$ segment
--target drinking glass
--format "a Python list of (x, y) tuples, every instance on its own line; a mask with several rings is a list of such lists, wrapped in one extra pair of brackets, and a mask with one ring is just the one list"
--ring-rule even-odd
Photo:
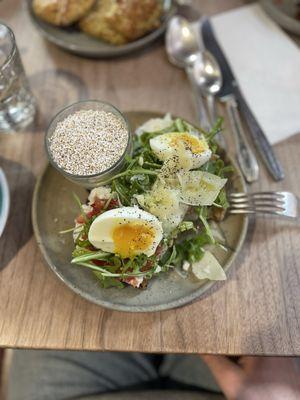
[(30, 90), (28, 81), (26, 77), (20, 56), (18, 50), (13, 32), (8, 26), (0, 21), (0, 132), (9, 133), (23, 128), (32, 122), (36, 111), (36, 102)]

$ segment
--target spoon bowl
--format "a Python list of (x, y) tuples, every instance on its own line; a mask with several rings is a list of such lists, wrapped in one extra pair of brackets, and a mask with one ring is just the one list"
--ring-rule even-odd
[(169, 22), (166, 34), (166, 48), (168, 56), (170, 62), (176, 66), (183, 68), (192, 65), (196, 61), (199, 50), (199, 44), (195, 33), (192, 27), (188, 21), (184, 18), (179, 16), (173, 16)]
[(221, 70), (215, 58), (209, 51), (205, 50), (199, 54), (193, 65), (193, 72), (194, 78), (196, 82), (201, 88), (206, 95), (211, 95), (215, 96), (221, 90), (223, 82)]

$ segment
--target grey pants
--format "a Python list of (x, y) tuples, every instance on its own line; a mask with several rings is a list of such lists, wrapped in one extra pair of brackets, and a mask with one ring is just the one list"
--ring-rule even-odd
[[(186, 388), (190, 390), (192, 386), (211, 391), (213, 394), (204, 394), (200, 397), (200, 393), (190, 392), (190, 397), (185, 397), (182, 391), (178, 398), (170, 394), (162, 397), (156, 396), (158, 398), (219, 399), (224, 397), (217, 394), (219, 390), (208, 369), (198, 356), (182, 356), (172, 355), (164, 356), (159, 366), (155, 364), (156, 356), (138, 353), (86, 352), (64, 351), (15, 350), (10, 373), (8, 389), (8, 400), (55, 400), (120, 398), (141, 399), (146, 397), (136, 390), (158, 388), (162, 378), (185, 385), (190, 385)], [(134, 389), (128, 397), (120, 393)], [(106, 393), (114, 393), (107, 397)], [(153, 398), (153, 393), (149, 398)]]

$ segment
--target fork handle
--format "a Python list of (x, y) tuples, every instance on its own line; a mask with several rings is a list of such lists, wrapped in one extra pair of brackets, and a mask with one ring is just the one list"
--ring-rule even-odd
[(231, 96), (226, 96), (223, 100), (225, 101), (228, 114), (232, 129), (235, 136), (236, 142), (236, 147), (237, 157), (240, 167), (245, 178), (248, 183), (251, 183), (257, 180), (259, 175), (259, 169), (257, 161), (255, 156), (248, 142), (243, 128), (241, 122), (237, 106), (237, 103), (233, 95), (229, 95)]

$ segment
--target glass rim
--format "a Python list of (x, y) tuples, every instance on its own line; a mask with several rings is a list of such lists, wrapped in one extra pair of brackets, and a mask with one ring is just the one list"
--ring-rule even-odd
[[(66, 106), (56, 113), (49, 123), (45, 133), (45, 146), (47, 155), (50, 162), (58, 171), (71, 178), (82, 180), (86, 179), (95, 178), (108, 173), (116, 167), (117, 167), (119, 163), (123, 160), (131, 144), (131, 136), (132, 138), (130, 126), (128, 120), (124, 114), (117, 108), (108, 102), (94, 99), (90, 100), (81, 100)], [(126, 146), (120, 158), (111, 166), (103, 171), (94, 174), (84, 175), (73, 174), (66, 171), (57, 164), (53, 158), (49, 147), (48, 140), (48, 133), (51, 126), (54, 122), (58, 116), (70, 108), (74, 106), (82, 104), (83, 103), (95, 103), (107, 105), (117, 112), (123, 120), (124, 120), (128, 135), (128, 138)]]
[(10, 62), (13, 58), (16, 52), (17, 47), (16, 42), (15, 36), (13, 30), (5, 23), (1, 20), (0, 21), (0, 25), (2, 25), (7, 29), (12, 40), (12, 48), (6, 59), (3, 64), (0, 65), (0, 69), (5, 68)]

